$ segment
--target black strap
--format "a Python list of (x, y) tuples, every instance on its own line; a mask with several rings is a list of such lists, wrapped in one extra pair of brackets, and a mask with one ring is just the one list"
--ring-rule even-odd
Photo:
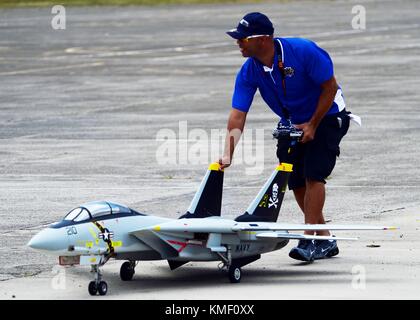
[[(275, 54), (277, 55), (278, 61), (278, 68), (279, 68), (282, 79), (282, 85), (284, 97), (286, 98), (286, 89), (285, 76), (285, 72), (284, 65), (282, 57), (283, 53), (282, 48), (279, 42), (279, 40), (274, 39)], [(288, 111), (284, 106), (283, 104), (280, 105), (283, 115), (284, 113), (285, 118), (290, 122), (290, 115)]]

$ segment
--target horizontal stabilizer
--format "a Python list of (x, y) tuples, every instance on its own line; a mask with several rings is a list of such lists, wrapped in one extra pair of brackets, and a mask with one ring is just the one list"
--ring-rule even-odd
[(295, 234), (280, 233), (274, 232), (263, 232), (256, 235), (257, 238), (263, 238), (288, 239), (309, 240), (347, 240), (349, 241), (358, 240), (358, 238), (346, 238), (342, 237), (324, 236), (311, 235)]

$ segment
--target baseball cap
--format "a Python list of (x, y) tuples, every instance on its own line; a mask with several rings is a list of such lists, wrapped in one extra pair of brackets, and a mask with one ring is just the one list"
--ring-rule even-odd
[(235, 39), (242, 39), (254, 35), (271, 35), (274, 33), (274, 29), (272, 23), (267, 16), (259, 12), (253, 12), (245, 15), (240, 21), (237, 28), (227, 31), (226, 33)]

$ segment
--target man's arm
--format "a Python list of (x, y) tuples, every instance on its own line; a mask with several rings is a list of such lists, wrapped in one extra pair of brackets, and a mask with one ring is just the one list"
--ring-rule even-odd
[(227, 127), (227, 135), (226, 133), (224, 152), (222, 157), (219, 161), (220, 166), (221, 164), (220, 170), (230, 166), (232, 157), (236, 146), (238, 142), (243, 131), (246, 119), (247, 113), (234, 108), (232, 108), (229, 117)]
[(314, 139), (315, 133), (317, 128), (321, 121), (332, 105), (337, 91), (338, 89), (338, 85), (334, 76), (321, 84), (322, 91), (320, 96), (316, 110), (309, 122), (304, 123), (299, 125), (295, 125), (296, 128), (303, 130), (304, 134), (302, 139), (302, 143), (308, 142)]

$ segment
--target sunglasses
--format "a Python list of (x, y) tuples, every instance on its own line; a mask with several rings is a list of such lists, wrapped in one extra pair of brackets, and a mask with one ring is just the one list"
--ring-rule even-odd
[(250, 38), (251, 39), (254, 38), (263, 37), (270, 36), (268, 35), (253, 35), (249, 36), (245, 38), (239, 39), (239, 41), (248, 42)]

